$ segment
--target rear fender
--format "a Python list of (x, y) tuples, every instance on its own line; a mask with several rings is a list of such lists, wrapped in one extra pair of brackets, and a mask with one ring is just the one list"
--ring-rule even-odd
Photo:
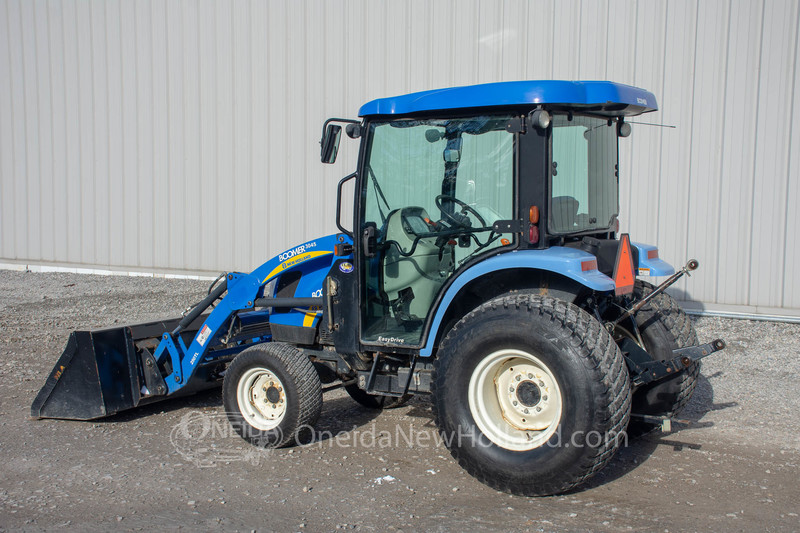
[(521, 250), (498, 255), (476, 264), (458, 275), (447, 289), (436, 308), (426, 342), (420, 351), (420, 356), (427, 357), (432, 355), (442, 327), (447, 325), (442, 321), (459, 292), (476, 280), (487, 275), (506, 270), (530, 271), (532, 273), (538, 271), (551, 272), (572, 280), (589, 289), (600, 292), (612, 291), (615, 285), (613, 280), (597, 270), (595, 256), (578, 249), (559, 247), (552, 247), (544, 250)]
[[(675, 269), (668, 263), (662, 260), (658, 256), (658, 250), (656, 246), (632, 242), (632, 246), (638, 250), (639, 263), (637, 264), (638, 276), (668, 276), (675, 273)], [(655, 257), (648, 257), (653, 254)]]

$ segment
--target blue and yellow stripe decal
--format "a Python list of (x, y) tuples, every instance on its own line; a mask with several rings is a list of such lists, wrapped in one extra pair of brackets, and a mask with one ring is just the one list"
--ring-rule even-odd
[(322, 310), (317, 307), (312, 307), (304, 312), (303, 327), (313, 327), (315, 322), (316, 318), (322, 314)]
[(300, 264), (312, 259), (333, 254), (333, 251), (309, 251), (295, 256), (282, 262), (271, 271), (264, 279), (261, 283), (265, 283), (275, 276), (284, 271), (299, 264)]

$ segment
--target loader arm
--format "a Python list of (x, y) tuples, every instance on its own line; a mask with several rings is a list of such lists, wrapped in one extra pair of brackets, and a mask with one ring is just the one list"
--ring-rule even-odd
[[(219, 386), (225, 364), (247, 347), (272, 340), (271, 321), (315, 328), (322, 311), (309, 310), (322, 307), (321, 289), (323, 281), (333, 261), (335, 244), (353, 244), (345, 235), (329, 235), (293, 248), (279, 254), (249, 273), (232, 272), (182, 318), (72, 334), (65, 349), (30, 408), (32, 416), (38, 418), (95, 419), (158, 400)], [(288, 274), (294, 282), (281, 288), (280, 278)], [(213, 305), (213, 311), (203, 315)]]

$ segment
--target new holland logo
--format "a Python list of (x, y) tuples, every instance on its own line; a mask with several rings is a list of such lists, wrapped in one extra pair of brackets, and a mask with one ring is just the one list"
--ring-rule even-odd
[(352, 263), (347, 262), (343, 262), (339, 264), (339, 268), (341, 272), (346, 273), (351, 273), (354, 269), (354, 267)]

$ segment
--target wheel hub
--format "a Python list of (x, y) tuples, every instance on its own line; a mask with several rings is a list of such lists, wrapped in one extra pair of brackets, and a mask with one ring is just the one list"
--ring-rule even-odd
[(519, 451), (532, 449), (547, 441), (557, 429), (562, 413), (561, 391), (552, 371), (536, 356), (519, 350), (507, 349), (489, 354), (474, 370), (469, 387), (470, 408), (477, 425), (490, 440), (505, 448)]
[(237, 393), (241, 412), (245, 415), (247, 422), (260, 430), (268, 430), (277, 426), (285, 415), (287, 403), (284, 389), (282, 384), (275, 374), (264, 368), (255, 368), (246, 372), (239, 381)]
[(282, 401), (281, 397), (281, 393), (278, 388), (271, 384), (271, 386), (266, 389), (266, 395), (268, 402), (275, 404)]
[(499, 403), (504, 419), (512, 426), (519, 430), (531, 430), (540, 431), (547, 428), (552, 422), (554, 407), (559, 408), (551, 400), (552, 393), (555, 389), (555, 384), (552, 378), (537, 365), (521, 359), (515, 359), (507, 362), (502, 366), (495, 381)]
[(516, 391), (516, 394), (518, 402), (526, 407), (532, 407), (540, 402), (542, 395), (538, 386), (533, 381), (527, 380), (521, 382)]

